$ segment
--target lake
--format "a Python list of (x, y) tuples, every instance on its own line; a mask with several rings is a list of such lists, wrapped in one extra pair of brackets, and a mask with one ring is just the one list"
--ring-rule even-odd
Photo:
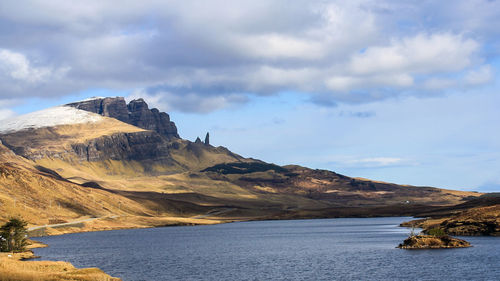
[(41, 242), (49, 244), (48, 248), (35, 249), (35, 254), (41, 256), (43, 260), (67, 260), (77, 267), (99, 267), (109, 274), (127, 280), (360, 280), (498, 280), (500, 276), (500, 238), (490, 237), (465, 237), (475, 247), (458, 249), (426, 250), (403, 250), (394, 248), (407, 237), (410, 231), (397, 225), (412, 218), (393, 217), (389, 218), (354, 218), (243, 222), (215, 225), (123, 230), (70, 234), (59, 236), (35, 238)]

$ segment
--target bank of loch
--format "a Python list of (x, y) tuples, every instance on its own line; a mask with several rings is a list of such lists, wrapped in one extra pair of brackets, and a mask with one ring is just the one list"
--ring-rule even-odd
[[(0, 253), (0, 281), (24, 281), (47, 280), (67, 280), (90, 281), (120, 281), (121, 279), (110, 276), (98, 268), (76, 268), (70, 262), (56, 261), (28, 261), (26, 260), (37, 258), (31, 250), (19, 253)], [(27, 247), (30, 249), (46, 247), (46, 245), (35, 241)]]

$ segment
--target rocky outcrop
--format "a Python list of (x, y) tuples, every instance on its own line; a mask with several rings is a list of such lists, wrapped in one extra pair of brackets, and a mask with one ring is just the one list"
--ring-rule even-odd
[(197, 137), (195, 141), (193, 142), (196, 144), (210, 146), (209, 134), (208, 131), (205, 137), (205, 139), (203, 142), (200, 137)]
[(435, 249), (456, 248), (460, 248), (471, 247), (470, 243), (464, 240), (445, 235), (446, 236), (421, 235), (413, 235), (404, 240), (403, 243), (399, 244), (397, 248), (406, 249)]
[(67, 106), (75, 107), (75, 108), (99, 114), (108, 117), (115, 118), (123, 122), (148, 130), (154, 131), (168, 138), (168, 139), (179, 138), (178, 132), (174, 122), (171, 122), (168, 114), (164, 112), (160, 112), (157, 108), (149, 109), (147, 103), (142, 99), (133, 100), (127, 105), (123, 97), (117, 97), (115, 98), (99, 98), (88, 100), (67, 104)]
[(171, 122), (168, 114), (164, 112), (160, 112), (158, 109), (154, 108), (150, 110), (146, 102), (142, 99), (138, 99), (136, 100), (132, 100), (127, 106), (130, 113), (129, 116), (129, 121), (128, 123), (141, 128), (158, 132), (160, 134), (166, 136), (170, 139), (171, 138), (179, 138), (176, 127), (174, 122)]
[(127, 123), (129, 119), (129, 115), (126, 103), (123, 97), (118, 97), (114, 98), (99, 98), (88, 100), (67, 104), (69, 106), (79, 109), (99, 114), (107, 117), (111, 117)]
[(133, 133), (122, 133), (104, 136), (90, 140), (84, 143), (72, 144), (72, 148), (80, 160), (87, 161), (118, 160), (155, 161), (164, 162), (172, 162), (169, 150), (169, 143), (157, 133), (153, 132), (144, 131)]
[(210, 145), (209, 137), (209, 133), (207, 131), (205, 138), (204, 144), (206, 145)]

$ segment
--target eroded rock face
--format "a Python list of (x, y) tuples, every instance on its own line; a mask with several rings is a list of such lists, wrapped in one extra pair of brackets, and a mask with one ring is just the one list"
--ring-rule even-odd
[(104, 116), (109, 117), (115, 118), (121, 121), (128, 123), (129, 116), (126, 103), (123, 97), (118, 97), (114, 98), (101, 98), (67, 104), (67, 105), (83, 110), (96, 113)]
[(160, 160), (169, 161), (171, 159), (168, 147), (168, 142), (155, 132), (145, 132), (125, 133), (115, 134), (101, 137), (90, 140), (84, 143), (73, 144), (72, 147), (79, 159), (84, 161), (117, 160), (133, 160), (140, 161), (145, 160), (162, 161)]
[(168, 114), (164, 112), (160, 112), (158, 109), (154, 108), (150, 110), (146, 102), (142, 99), (136, 99), (138, 100), (133, 100), (127, 105), (129, 113), (129, 121), (128, 123), (141, 128), (158, 132), (160, 134), (166, 136), (170, 139), (171, 138), (179, 138), (176, 127), (174, 122), (171, 122)]
[(171, 122), (168, 114), (164, 112), (160, 112), (157, 108), (150, 109), (145, 101), (142, 99), (133, 100), (127, 105), (123, 97), (117, 97), (115, 98), (100, 98), (67, 104), (67, 105), (83, 110), (96, 113), (105, 116), (115, 118), (123, 122), (148, 130), (154, 131), (168, 138), (168, 139), (179, 138), (178, 132), (174, 122)]
[(204, 144), (206, 145), (210, 145), (209, 137), (209, 133), (207, 131), (205, 138)]

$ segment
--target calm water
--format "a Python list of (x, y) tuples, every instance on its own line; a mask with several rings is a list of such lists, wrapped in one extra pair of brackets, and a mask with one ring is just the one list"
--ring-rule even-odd
[(36, 239), (50, 245), (49, 248), (36, 249), (34, 253), (46, 260), (66, 260), (78, 267), (99, 267), (109, 274), (128, 280), (412, 280), (500, 280), (500, 238), (486, 237), (467, 237), (474, 247), (463, 249), (429, 250), (402, 250), (394, 248), (409, 234), (409, 229), (396, 227), (400, 223), (411, 218), (362, 218), (358, 219), (335, 219), (247, 222), (220, 225), (127, 230), (73, 234)]

